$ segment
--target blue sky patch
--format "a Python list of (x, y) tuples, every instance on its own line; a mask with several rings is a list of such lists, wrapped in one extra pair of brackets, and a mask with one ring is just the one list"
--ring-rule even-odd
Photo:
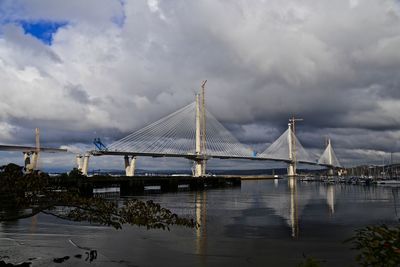
[(114, 15), (111, 19), (111, 21), (119, 27), (122, 28), (124, 24), (126, 19), (125, 8), (124, 9), (125, 4), (125, 0), (119, 0), (119, 2), (122, 8), (122, 14), (115, 16)]
[(53, 40), (53, 36), (57, 31), (60, 27), (64, 27), (69, 23), (65, 22), (49, 21), (40, 20), (38, 21), (21, 21), (19, 22), (22, 27), (23, 27), (25, 34), (29, 34), (35, 37), (47, 45), (51, 45)]

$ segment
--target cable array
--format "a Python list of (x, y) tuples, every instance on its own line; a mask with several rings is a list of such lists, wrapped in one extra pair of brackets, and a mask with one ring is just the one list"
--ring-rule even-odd
[(216, 156), (223, 156), (246, 157), (251, 157), (253, 154), (253, 150), (239, 142), (210, 112), (206, 111), (206, 129), (207, 127), (206, 146), (207, 150), (206, 153), (207, 155)]
[(153, 123), (113, 143), (108, 147), (108, 151), (125, 152), (153, 153), (184, 154), (195, 154), (195, 102), (188, 105)]
[[(288, 129), (274, 142), (263, 152), (258, 155), (260, 157), (277, 159), (286, 160), (290, 160), (289, 155), (289, 150), (288, 135), (292, 132)], [(294, 136), (296, 144), (296, 160), (306, 162), (315, 162), (316, 160), (311, 154), (306, 151), (296, 136)]]
[[(153, 153), (168, 154), (195, 154), (195, 102), (190, 104), (167, 116), (127, 136), (113, 143), (108, 147), (108, 151), (121, 152)], [(215, 156), (223, 156), (250, 157), (252, 154), (252, 150), (246, 147), (237, 140), (211, 113), (206, 110), (206, 155)]]
[[(196, 103), (194, 102), (182, 108), (141, 129), (134, 132), (108, 146), (108, 151), (115, 152), (144, 153), (188, 155), (195, 155), (196, 117)], [(240, 157), (253, 157), (253, 150), (238, 141), (208, 110), (205, 111), (206, 123), (206, 148), (205, 155), (209, 156)], [(263, 152), (256, 157), (274, 159), (289, 161), (289, 150), (288, 135), (292, 132), (288, 129)], [(316, 159), (309, 153), (304, 148), (297, 138), (294, 136), (296, 144), (296, 161), (316, 163)], [(331, 156), (334, 166), (340, 166), (332, 147), (329, 145), (317, 163), (322, 164), (329, 164), (329, 154)]]
[[(321, 156), (318, 161), (318, 165), (319, 164), (331, 165), (337, 167), (341, 167), (341, 165), (338, 159), (337, 158), (335, 153), (331, 145), (329, 144)], [(331, 163), (330, 161), (331, 159)]]

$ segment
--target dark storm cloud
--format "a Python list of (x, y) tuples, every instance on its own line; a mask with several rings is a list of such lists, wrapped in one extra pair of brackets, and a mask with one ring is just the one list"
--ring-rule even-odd
[[(316, 153), (322, 152), (326, 135), (331, 136), (339, 157), (349, 162), (360, 157), (371, 159), (383, 151), (399, 151), (400, 109), (400, 52), (400, 9), (397, 1), (352, 0), (326, 1), (208, 1), (127, 1), (123, 5), (118, 1), (5, 1), (0, 7), (0, 11), (8, 21), (20, 19), (67, 21), (69, 27), (61, 28), (54, 34), (52, 46), (44, 45), (33, 37), (24, 34), (20, 27), (3, 22), (0, 40), (0, 77), (2, 81), (0, 112), (2, 134), (0, 141), (27, 142), (33, 128), (40, 126), (49, 143), (71, 145), (90, 142), (93, 137), (102, 137), (111, 142), (164, 116), (193, 101), (202, 80), (208, 79), (206, 95), (208, 108), (240, 140), (260, 152), (286, 130), (289, 117), (293, 115), (305, 119), (298, 126), (298, 136), (304, 146)], [(122, 23), (115, 24), (115, 18), (121, 18)]]
[(83, 104), (87, 104), (90, 102), (89, 97), (89, 96), (85, 90), (79, 85), (68, 85), (64, 87), (66, 92), (65, 91), (66, 96), (71, 98), (72, 100)]

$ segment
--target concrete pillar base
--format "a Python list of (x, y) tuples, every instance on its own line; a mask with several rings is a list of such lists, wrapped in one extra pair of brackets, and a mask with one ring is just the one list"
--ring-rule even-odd
[(196, 177), (204, 177), (206, 174), (206, 160), (197, 160), (193, 163), (195, 164), (194, 168), (194, 172), (193, 176)]
[(39, 156), (40, 155), (36, 152), (23, 152), (24, 158), (24, 168), (25, 172), (30, 173), (37, 169), (37, 164)]
[(23, 152), (24, 158), (24, 168), (25, 172), (29, 173), (33, 171), (31, 167), (32, 167), (31, 164), (31, 153), (29, 152)]
[(296, 169), (294, 164), (292, 163), (291, 162), (288, 166), (287, 171), (287, 175), (290, 177), (296, 176)]
[(32, 155), (32, 160), (31, 165), (32, 170), (36, 170), (38, 165), (39, 153), (37, 152), (33, 152)]
[(83, 158), (82, 173), (83, 175), (87, 176), (88, 174), (89, 163), (90, 155), (89, 153), (86, 153)]
[(136, 157), (134, 156), (133, 155), (130, 159), (127, 155), (124, 157), (125, 167), (126, 176), (131, 177), (135, 175)]
[(82, 172), (83, 166), (83, 156), (81, 154), (77, 154), (79, 155), (76, 155), (76, 159), (77, 169), (81, 172)]

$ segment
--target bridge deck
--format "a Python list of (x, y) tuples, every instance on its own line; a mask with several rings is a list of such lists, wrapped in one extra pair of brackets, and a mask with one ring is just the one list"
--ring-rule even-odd
[[(33, 152), (37, 150), (37, 148), (32, 146), (28, 146), (12, 145), (0, 145), (0, 150), (3, 151), (14, 151), (29, 152)], [(40, 150), (40, 152), (54, 153), (63, 152), (68, 152), (67, 149), (54, 148), (50, 148), (42, 147), (38, 150)]]
[[(192, 154), (184, 154), (162, 153), (135, 152), (113, 151), (103, 151), (95, 150), (90, 152), (92, 155), (97, 156), (109, 155), (118, 156), (134, 156), (155, 157), (153, 158), (159, 157), (163, 157), (184, 158), (194, 160), (199, 157), (198, 155)], [(244, 160), (267, 161), (271, 161), (289, 163), (292, 161), (286, 159), (270, 158), (266, 157), (254, 156), (245, 157), (240, 156), (220, 155), (213, 155), (211, 154), (204, 157), (208, 159), (212, 158), (221, 159), (234, 159), (238, 160), (242, 159)], [(324, 164), (318, 164), (318, 162), (302, 161), (301, 160), (296, 163), (311, 165), (317, 165), (327, 167), (331, 167), (330, 165)]]

